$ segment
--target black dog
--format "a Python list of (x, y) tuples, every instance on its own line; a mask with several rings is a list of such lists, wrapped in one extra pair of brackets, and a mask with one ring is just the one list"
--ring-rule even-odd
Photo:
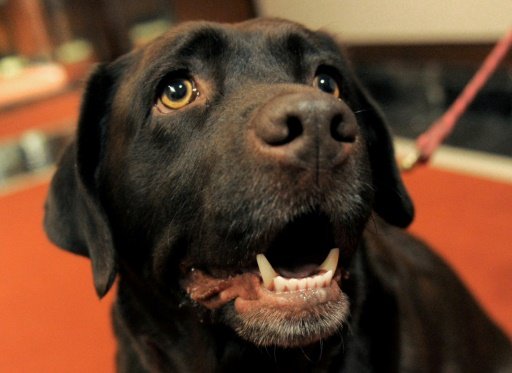
[(90, 80), (84, 97), (76, 140), (65, 153), (54, 178), (46, 207), (45, 227), (51, 239), (62, 248), (91, 258), (96, 290), (102, 297), (119, 275), (118, 297), (114, 309), (114, 324), (119, 343), (118, 361), (119, 371), (182, 372), (503, 372), (511, 368), (511, 344), (486, 316), (450, 270), (428, 248), (402, 230), (413, 219), (413, 208), (395, 165), (391, 138), (376, 107), (358, 83), (335, 41), (327, 35), (281, 20), (256, 20), (230, 26), (207, 23), (185, 23), (150, 44), (97, 69)]

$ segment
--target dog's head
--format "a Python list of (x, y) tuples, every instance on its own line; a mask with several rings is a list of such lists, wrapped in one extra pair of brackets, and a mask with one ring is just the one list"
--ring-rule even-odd
[(342, 290), (345, 271), (373, 211), (392, 225), (404, 227), (412, 221), (413, 209), (396, 168), (390, 136), (380, 114), (351, 72), (336, 42), (327, 34), (310, 31), (294, 23), (277, 20), (256, 20), (230, 26), (207, 23), (183, 24), (150, 44), (97, 69), (89, 80), (82, 107), (76, 141), (67, 150), (54, 177), (46, 207), (45, 227), (52, 241), (66, 249), (91, 258), (97, 292), (101, 297), (108, 291), (117, 273), (130, 272), (173, 302), (194, 304), (196, 311), (211, 313), (245, 339), (260, 345), (299, 346), (330, 335), (341, 327), (349, 312), (349, 300)]

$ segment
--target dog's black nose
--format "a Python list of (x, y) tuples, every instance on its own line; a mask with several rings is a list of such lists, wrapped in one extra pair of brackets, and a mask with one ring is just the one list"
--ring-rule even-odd
[(306, 167), (317, 167), (321, 169), (328, 169), (340, 164), (346, 159), (356, 138), (358, 130), (356, 119), (353, 113), (343, 101), (320, 92), (314, 92), (286, 94), (273, 99), (261, 108), (253, 122), (254, 137), (257, 147), (257, 151), (282, 163)]

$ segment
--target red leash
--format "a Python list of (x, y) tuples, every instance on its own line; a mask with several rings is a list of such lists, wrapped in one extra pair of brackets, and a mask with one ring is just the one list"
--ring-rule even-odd
[(453, 130), (458, 120), (483, 86), (494, 72), (509, 50), (512, 46), (512, 28), (508, 33), (498, 42), (486, 58), (482, 65), (458, 97), (444, 115), (435, 122), (422, 134), (417, 138), (415, 151), (406, 156), (401, 160), (400, 165), (401, 169), (405, 171), (411, 170), (417, 165), (427, 163), (435, 151), (445, 139)]

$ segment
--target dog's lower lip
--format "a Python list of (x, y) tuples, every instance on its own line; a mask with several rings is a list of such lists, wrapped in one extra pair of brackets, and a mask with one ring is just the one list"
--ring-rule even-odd
[(337, 270), (334, 276), (325, 272), (324, 274), (334, 278), (318, 287), (311, 287), (304, 289), (289, 289), (278, 291), (266, 289), (258, 272), (250, 271), (222, 278), (214, 277), (200, 270), (192, 269), (182, 282), (183, 287), (191, 299), (209, 309), (217, 309), (234, 300), (237, 311), (243, 312), (249, 308), (257, 307), (284, 308), (310, 309), (318, 305), (334, 299), (340, 295), (340, 285), (343, 271)]

